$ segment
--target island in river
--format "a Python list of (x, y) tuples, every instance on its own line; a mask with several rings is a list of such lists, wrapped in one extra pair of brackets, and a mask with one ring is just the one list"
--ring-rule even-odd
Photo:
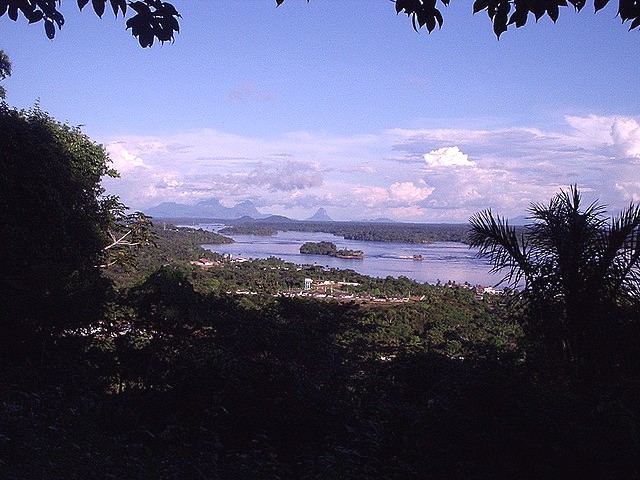
[(364, 254), (361, 250), (339, 249), (337, 247), (334, 243), (325, 241), (319, 242), (305, 242), (300, 248), (300, 254), (307, 254), (326, 255), (338, 258), (347, 259), (360, 259), (364, 258)]

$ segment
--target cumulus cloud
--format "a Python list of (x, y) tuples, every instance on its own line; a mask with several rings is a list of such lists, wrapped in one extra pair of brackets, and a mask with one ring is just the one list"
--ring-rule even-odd
[(640, 126), (636, 120), (631, 118), (616, 118), (611, 126), (611, 137), (615, 146), (617, 147), (621, 155), (624, 156), (635, 159), (640, 159)]
[(355, 206), (360, 205), (360, 207), (364, 206), (368, 208), (376, 208), (385, 203), (389, 200), (389, 193), (387, 189), (383, 187), (359, 185), (355, 185), (350, 190), (351, 203)]
[[(396, 182), (391, 185), (389, 189), (390, 190), (391, 198), (403, 202), (411, 203), (421, 201), (428, 197), (434, 191), (434, 187), (416, 187), (413, 182)], [(424, 184), (424, 181), (420, 182)]]
[(142, 158), (131, 152), (123, 145), (120, 143), (115, 142), (106, 146), (107, 151), (112, 161), (112, 166), (120, 173), (127, 173), (137, 168), (150, 168), (144, 162)]
[(468, 160), (468, 156), (461, 151), (456, 145), (451, 147), (443, 147), (436, 150), (433, 150), (426, 154), (424, 154), (424, 160), (429, 167), (443, 167), (466, 166), (472, 166), (476, 164)]
[(580, 143), (583, 147), (588, 146), (606, 145), (611, 143), (611, 128), (612, 124), (615, 120), (615, 118), (605, 116), (589, 115), (584, 117), (574, 116), (565, 116), (565, 120), (572, 129), (571, 135), (578, 139)]

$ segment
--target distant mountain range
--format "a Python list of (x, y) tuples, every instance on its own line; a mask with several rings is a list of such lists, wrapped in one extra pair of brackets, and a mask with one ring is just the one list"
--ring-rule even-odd
[(259, 212), (251, 201), (247, 200), (237, 204), (232, 207), (225, 207), (216, 199), (202, 200), (195, 205), (187, 205), (174, 202), (164, 202), (154, 207), (147, 209), (145, 213), (153, 217), (170, 219), (171, 218), (200, 218), (223, 219), (237, 219), (243, 217), (250, 217), (254, 219), (262, 219), (270, 216)]
[[(150, 216), (161, 219), (212, 219), (246, 221), (259, 220), (266, 223), (297, 221), (278, 215), (264, 214), (257, 210), (253, 203), (248, 200), (239, 203), (232, 207), (224, 207), (217, 198), (201, 201), (194, 205), (190, 205), (173, 202), (163, 202), (156, 206), (146, 209), (144, 213)], [(306, 221), (321, 222), (335, 222), (321, 206), (314, 215), (306, 219)], [(530, 223), (529, 219), (523, 216), (509, 218), (510, 225), (518, 226)], [(359, 221), (363, 222), (388, 223), (398, 223), (394, 220), (384, 217)]]
[[(251, 201), (247, 200), (230, 207), (223, 206), (218, 199), (210, 199), (201, 201), (194, 205), (189, 205), (172, 202), (164, 202), (156, 206), (146, 209), (145, 213), (153, 217), (167, 219), (214, 219), (248, 221), (259, 220), (267, 222), (281, 222), (294, 221), (286, 217), (277, 215), (264, 214), (258, 211)], [(313, 216), (306, 221), (329, 222), (335, 221), (328, 214), (324, 208), (319, 208)]]

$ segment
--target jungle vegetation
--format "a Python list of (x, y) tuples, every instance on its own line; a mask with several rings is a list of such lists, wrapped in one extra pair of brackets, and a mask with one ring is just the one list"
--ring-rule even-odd
[[(111, 171), (103, 148), (75, 129), (38, 110), (17, 111), (4, 106), (0, 110), (0, 224), (2, 235), (0, 389), (0, 471), (5, 479), (155, 479), (200, 478), (274, 479), (549, 478), (637, 478), (640, 443), (637, 271), (638, 209), (633, 206), (609, 220), (597, 203), (583, 210), (577, 187), (531, 209), (534, 222), (523, 238), (492, 212), (479, 213), (472, 222), (472, 241), (512, 276), (525, 275), (527, 289), (507, 295), (481, 295), (468, 285), (422, 284), (403, 278), (373, 279), (350, 271), (296, 266), (274, 258), (234, 264), (201, 249), (200, 244), (229, 241), (208, 232), (155, 225), (143, 214), (129, 214), (119, 199), (103, 195), (98, 179)], [(286, 297), (281, 292), (302, 286), (305, 278), (343, 281), (350, 292), (411, 298), (401, 303)], [(208, 262), (189, 263), (206, 255)], [(571, 349), (556, 349), (558, 341)]]

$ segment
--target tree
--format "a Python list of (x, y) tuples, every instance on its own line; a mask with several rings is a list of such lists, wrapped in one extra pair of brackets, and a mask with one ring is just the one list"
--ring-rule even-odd
[(471, 218), (470, 244), (480, 248), (479, 254), (489, 258), (495, 271), (507, 270), (503, 280), (515, 285), (523, 278), (526, 283), (524, 294), (529, 310), (528, 326), (530, 335), (542, 339), (549, 350), (576, 364), (610, 362), (614, 347), (616, 330), (625, 327), (623, 313), (637, 308), (640, 297), (640, 206), (632, 204), (615, 217), (608, 220), (605, 216), (605, 207), (596, 202), (581, 210), (582, 199), (577, 186), (572, 186), (569, 191), (561, 191), (547, 205), (533, 204), (530, 209), (532, 222), (519, 237), (506, 220), (488, 210), (479, 213)]
[[(509, 26), (514, 25), (518, 28), (525, 25), (531, 13), (537, 21), (546, 15), (555, 23), (559, 16), (560, 8), (570, 5), (577, 11), (582, 10), (588, 0), (474, 0), (473, 5), (473, 14), (485, 11), (491, 21), (494, 33), (498, 37), (507, 30)], [(411, 19), (413, 28), (417, 31), (424, 26), (430, 34), (436, 27), (441, 28), (444, 22), (444, 18), (438, 6), (448, 6), (451, 0), (393, 0), (397, 14), (404, 13)], [(618, 15), (623, 23), (629, 21), (630, 25), (629, 30), (640, 27), (640, 4), (635, 0), (618, 0)], [(597, 12), (609, 4), (610, 0), (594, 0), (594, 11)], [(286, 0), (276, 0), (277, 5), (281, 5)]]
[[(179, 32), (179, 26), (178, 19), (180, 15), (172, 4), (158, 0), (142, 0), (133, 2), (125, 0), (108, 0), (115, 16), (121, 13), (124, 18), (129, 8), (136, 13), (126, 21), (126, 30), (130, 29), (133, 36), (137, 38), (142, 47), (149, 47), (153, 45), (155, 39), (163, 43), (167, 41), (173, 41), (175, 33)], [(61, 29), (65, 22), (64, 17), (58, 7), (62, 0), (0, 0), (0, 18), (6, 14), (11, 20), (16, 21), (20, 13), (31, 23), (43, 22), (45, 31), (48, 38), (53, 39), (56, 33), (56, 28)], [(92, 0), (92, 6), (95, 13), (100, 17), (105, 13), (107, 0)], [(76, 0), (80, 11), (88, 4), (90, 0)]]
[[(0, 50), (0, 81), (5, 79), (11, 75), (12, 66), (8, 56), (7, 56), (3, 50)], [(0, 100), (6, 99), (6, 91), (4, 87), (0, 85)]]
[[(132, 35), (137, 38), (142, 47), (151, 47), (156, 39), (162, 43), (174, 40), (174, 32), (179, 32), (178, 18), (182, 17), (171, 3), (158, 0), (108, 0), (116, 17), (120, 12), (124, 18), (129, 7), (137, 13), (126, 21), (126, 29), (131, 29)], [(572, 5), (577, 12), (584, 8), (588, 0), (475, 0), (473, 4), (473, 14), (485, 11), (490, 19), (494, 33), (499, 38), (512, 24), (518, 28), (525, 25), (531, 13), (536, 21), (546, 15), (555, 23), (562, 8)], [(46, 35), (52, 40), (56, 34), (56, 25), (61, 30), (65, 20), (58, 7), (62, 0), (0, 0), (0, 18), (6, 13), (15, 22), (21, 13), (31, 24), (43, 21)], [(430, 34), (436, 27), (441, 28), (445, 20), (439, 7), (450, 5), (450, 0), (393, 0), (397, 14), (404, 12), (411, 20), (415, 31), (425, 27)], [(640, 27), (640, 5), (634, 0), (618, 0), (618, 15), (623, 22), (630, 22), (630, 30)], [(94, 11), (101, 18), (106, 9), (107, 0), (91, 0)], [(605, 7), (611, 0), (594, 0), (593, 5), (596, 12)], [(82, 10), (90, 0), (77, 0), (78, 7)], [(275, 0), (279, 7), (286, 0)]]
[(5, 348), (23, 348), (36, 337), (40, 338), (56, 334), (67, 329), (87, 325), (100, 316), (109, 286), (108, 282), (101, 274), (101, 265), (126, 260), (126, 255), (118, 251), (123, 244), (107, 248), (114, 243), (107, 232), (112, 231), (117, 240), (123, 237), (130, 243), (145, 243), (146, 216), (140, 226), (133, 225), (116, 197), (105, 197), (100, 183), (103, 176), (115, 176), (116, 172), (108, 166), (109, 158), (103, 146), (92, 141), (77, 128), (56, 121), (37, 107), (29, 111), (14, 110), (2, 103), (0, 107), (0, 254), (2, 265), (0, 272), (0, 326)]
[[(586, 4), (588, 0), (474, 0), (473, 5), (473, 14), (485, 11), (491, 21), (494, 33), (498, 37), (507, 30), (509, 26), (514, 25), (518, 28), (525, 25), (531, 13), (537, 21), (546, 15), (555, 23), (558, 18), (561, 7), (573, 6), (576, 11), (580, 11)], [(438, 8), (438, 4), (448, 6), (451, 0), (395, 0), (397, 14), (403, 12), (411, 18), (414, 30), (424, 27), (430, 32), (444, 24), (443, 16)], [(640, 27), (640, 5), (634, 0), (618, 0), (618, 14), (623, 22), (631, 21), (629, 30)], [(610, 0), (594, 0), (594, 9), (596, 13), (606, 6)], [(279, 4), (285, 0), (278, 0)]]
[(106, 230), (109, 242), (102, 248), (104, 261), (99, 267), (107, 268), (116, 264), (126, 270), (137, 266), (133, 250), (154, 243), (155, 236), (152, 232), (153, 225), (150, 217), (140, 212), (127, 213), (128, 208), (115, 196), (105, 196), (102, 201), (106, 208), (109, 218)]

